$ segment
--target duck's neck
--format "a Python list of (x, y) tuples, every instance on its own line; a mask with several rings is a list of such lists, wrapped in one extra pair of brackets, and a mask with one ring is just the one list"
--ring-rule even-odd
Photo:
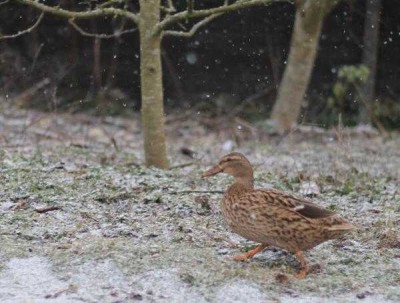
[(253, 190), (254, 188), (254, 183), (253, 176), (249, 176), (245, 177), (237, 177), (235, 178), (235, 182), (229, 187), (226, 193), (229, 196), (238, 196)]

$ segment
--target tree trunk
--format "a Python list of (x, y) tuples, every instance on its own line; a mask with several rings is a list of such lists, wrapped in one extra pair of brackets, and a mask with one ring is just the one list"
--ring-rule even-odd
[(161, 35), (153, 35), (153, 31), (160, 18), (160, 0), (140, 0), (140, 19), (139, 23), (140, 39), (140, 56), (141, 78), (141, 109), (144, 138), (144, 145), (146, 165), (162, 168), (168, 168), (169, 164), (167, 158), (164, 122), (163, 93), (161, 56)]
[(101, 39), (97, 37), (93, 39), (93, 80), (95, 92), (94, 91), (95, 95), (98, 95), (102, 87), (102, 77), (101, 56)]
[(272, 119), (276, 124), (277, 129), (281, 132), (286, 131), (296, 124), (301, 109), (302, 101), (308, 85), (316, 56), (319, 39), (324, 17), (334, 1), (330, 0), (307, 0), (303, 1), (298, 1), (298, 6), (296, 10), (295, 22), (291, 40), (290, 52), (288, 57), (287, 64), (278, 93), (277, 99), (272, 111)]
[(379, 35), (380, 14), (381, 0), (367, 0), (366, 5), (366, 11), (364, 24), (363, 51), (363, 64), (369, 69), (369, 74), (362, 91), (363, 104), (361, 104), (359, 118), (359, 122), (364, 123), (371, 123), (371, 119), (369, 111), (367, 108), (372, 102), (375, 96), (375, 88), (376, 70)]

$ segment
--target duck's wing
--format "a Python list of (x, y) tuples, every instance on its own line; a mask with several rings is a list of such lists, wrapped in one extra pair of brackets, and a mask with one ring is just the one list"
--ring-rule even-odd
[(309, 200), (292, 195), (278, 190), (272, 189), (269, 190), (265, 189), (260, 189), (252, 192), (254, 195), (259, 196), (260, 200), (264, 201), (264, 203), (289, 210), (309, 219), (318, 219), (327, 218), (335, 215), (335, 213), (317, 205), (313, 203)]

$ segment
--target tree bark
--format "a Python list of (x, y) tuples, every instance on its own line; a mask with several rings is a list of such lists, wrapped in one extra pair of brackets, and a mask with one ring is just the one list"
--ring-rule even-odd
[(271, 118), (275, 123), (278, 131), (282, 132), (287, 131), (296, 124), (301, 108), (304, 95), (308, 86), (316, 55), (318, 46), (319, 38), (324, 18), (326, 14), (332, 6), (333, 0), (306, 0), (304, 1), (297, 1), (298, 6), (296, 10), (294, 29), (292, 34), (290, 50), (287, 63), (278, 93), (278, 96), (273, 108)]
[(102, 77), (101, 56), (101, 41), (100, 39), (96, 37), (93, 41), (93, 80), (95, 92), (94, 91), (95, 95), (99, 95), (98, 94), (102, 88)]
[(369, 111), (367, 108), (372, 102), (375, 96), (376, 70), (379, 36), (380, 12), (381, 0), (367, 0), (366, 5), (366, 11), (364, 24), (363, 51), (363, 64), (368, 68), (369, 72), (368, 77), (362, 89), (362, 95), (363, 101), (360, 108), (359, 122), (364, 123), (371, 123), (371, 119)]
[(140, 42), (141, 91), (141, 111), (144, 136), (144, 145), (146, 165), (162, 168), (169, 168), (166, 149), (166, 144), (164, 122), (163, 91), (162, 75), (161, 52), (161, 34), (153, 34), (153, 30), (160, 20), (160, 0), (140, 0), (140, 16), (139, 20)]
[[(140, 34), (140, 56), (141, 78), (142, 118), (144, 137), (144, 149), (147, 166), (155, 166), (161, 168), (168, 168), (164, 122), (163, 93), (161, 53), (161, 37), (166, 34), (185, 37), (190, 37), (202, 26), (222, 14), (255, 6), (260, 6), (272, 3), (272, 0), (237, 1), (231, 4), (227, 2), (223, 5), (207, 9), (194, 10), (190, 8), (171, 15), (167, 14), (160, 21), (161, 0), (139, 0), (140, 8), (140, 13), (135, 13), (125, 8), (118, 8), (115, 1), (108, 1), (109, 6), (97, 5), (92, 9), (85, 11), (75, 11), (62, 8), (58, 6), (50, 6), (36, 0), (13, 0), (24, 5), (28, 5), (46, 13), (69, 19), (71, 23), (74, 19), (79, 20), (110, 16), (126, 18), (138, 25)], [(180, 31), (166, 30), (169, 26), (189, 19), (190, 18), (204, 18), (195, 24), (189, 31)], [(189, 1), (189, 7), (193, 6), (193, 1)], [(29, 32), (34, 28), (30, 28), (22, 34)], [(16, 34), (21, 35), (21, 32)]]

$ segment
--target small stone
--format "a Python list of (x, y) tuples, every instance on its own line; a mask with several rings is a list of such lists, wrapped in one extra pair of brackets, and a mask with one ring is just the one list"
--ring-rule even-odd
[[(143, 300), (143, 296), (141, 294), (137, 293), (130, 293), (129, 298), (135, 300), (139, 301)], [(152, 291), (148, 291), (148, 292), (146, 293), (151, 294), (153, 293), (148, 293)]]
[(116, 290), (112, 290), (114, 291), (111, 291), (110, 295), (114, 297), (117, 297), (118, 296), (118, 292)]
[(355, 296), (359, 299), (365, 299), (367, 295), (368, 296), (373, 294), (369, 291), (365, 291), (365, 292), (360, 293)]
[(283, 284), (287, 284), (289, 281), (289, 279), (287, 275), (280, 273), (279, 273), (275, 276), (275, 280), (279, 283)]
[(192, 285), (193, 285), (195, 281), (195, 277), (192, 275), (188, 273), (184, 273), (180, 275), (181, 280), (186, 283)]
[(310, 266), (309, 273), (317, 274), (322, 272), (322, 266), (319, 264), (314, 264)]
[(378, 209), (369, 209), (368, 211), (372, 213), (377, 214), (381, 213), (382, 211)]
[(228, 254), (229, 251), (227, 250), (229, 249), (223, 248), (221, 249), (220, 249), (217, 251), (218, 255), (224, 255)]
[(209, 198), (205, 195), (199, 195), (201, 196), (196, 196), (195, 198), (195, 202), (200, 204), (203, 209), (207, 210), (211, 210), (211, 207), (209, 203)]
[(398, 235), (396, 231), (392, 230), (387, 230), (389, 231), (384, 232), (381, 236), (378, 243), (378, 247), (379, 249), (390, 248), (400, 248), (400, 240)]
[(147, 234), (146, 237), (147, 238), (155, 238), (159, 236), (160, 235), (153, 233), (149, 233), (151, 234)]

